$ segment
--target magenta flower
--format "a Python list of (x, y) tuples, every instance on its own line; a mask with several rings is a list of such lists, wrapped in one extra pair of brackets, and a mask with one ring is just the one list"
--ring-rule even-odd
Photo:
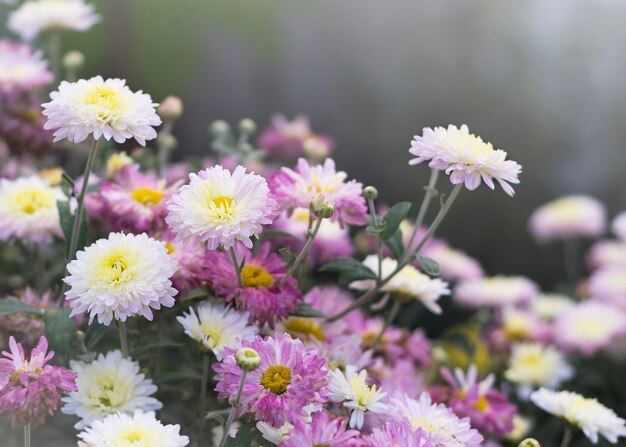
[[(305, 406), (319, 405), (327, 401), (327, 362), (313, 350), (308, 352), (300, 340), (292, 339), (287, 333), (274, 337), (264, 337), (257, 336), (252, 340), (242, 340), (242, 347), (254, 349), (260, 354), (261, 360), (259, 367), (246, 375), (241, 399), (241, 412), (254, 414), (256, 418), (277, 427), (287, 422), (294, 423), (304, 416)], [(218, 375), (216, 389), (219, 398), (235, 399), (243, 371), (237, 364), (235, 358), (235, 349), (229, 348), (224, 351), (224, 361), (213, 366)]]
[(358, 447), (363, 445), (363, 441), (358, 430), (346, 429), (346, 422), (343, 418), (331, 416), (328, 412), (322, 410), (312, 414), (312, 422), (307, 422), (301, 419), (295, 423), (295, 427), (290, 431), (287, 439), (278, 445), (281, 447), (314, 447), (318, 446), (339, 447)]
[(294, 158), (306, 155), (317, 158), (323, 158), (331, 153), (335, 144), (329, 136), (315, 134), (311, 131), (308, 118), (304, 116), (299, 116), (290, 122), (284, 115), (277, 115), (272, 118), (272, 124), (262, 132), (258, 140), (257, 145), (269, 154), (283, 158)]
[(392, 421), (387, 423), (380, 428), (375, 428), (372, 432), (366, 439), (366, 446), (371, 447), (387, 447), (392, 446), (415, 447), (436, 447), (438, 446), (424, 430), (420, 428), (414, 431), (408, 421), (405, 420), (401, 422)]
[(61, 402), (61, 392), (69, 392), (78, 390), (75, 384), (76, 373), (59, 366), (46, 365), (54, 356), (54, 352), (47, 352), (48, 346), (47, 339), (42, 336), (36, 346), (32, 351), (29, 359), (26, 358), (23, 346), (10, 337), (9, 342), (10, 352), (2, 352), (4, 358), (0, 358), (0, 413), (7, 413), (9, 422), (13, 426), (30, 424), (34, 426), (41, 425), (59, 406)]

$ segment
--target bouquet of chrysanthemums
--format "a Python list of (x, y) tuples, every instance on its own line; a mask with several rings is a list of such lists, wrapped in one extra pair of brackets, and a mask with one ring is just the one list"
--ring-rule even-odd
[[(626, 213), (611, 222), (615, 238), (588, 244), (607, 231), (607, 211), (597, 199), (579, 194), (558, 199), (537, 209), (529, 219), (529, 229), (539, 242), (555, 241), (563, 245), (568, 276), (555, 290), (543, 292), (532, 280), (521, 276), (487, 276), (479, 262), (435, 235), (456, 200), (475, 200), (469, 192), (484, 185), (513, 197), (522, 166), (463, 126), (426, 128), (410, 142), (408, 164), (430, 167), (429, 183), (422, 189), (407, 178), (407, 189), (417, 191), (415, 201), (386, 204), (375, 186), (365, 186), (334, 165), (332, 138), (313, 132), (307, 118), (276, 116), (261, 133), (253, 121), (243, 118), (235, 128), (220, 120), (211, 124), (211, 157), (171, 163), (170, 154), (178, 145), (173, 133), (184, 108), (179, 98), (167, 97), (158, 105), (148, 93), (132, 90), (123, 79), (78, 78), (85, 56), (76, 52), (61, 54), (58, 43), (63, 30), (86, 31), (102, 19), (90, 5), (80, 0), (32, 0), (19, 4), (9, 15), (8, 26), (21, 40), (0, 40), (0, 348), (1, 445), (11, 429), (24, 428), (24, 446), (31, 445), (31, 433), (58, 410), (76, 429), (62, 444), (40, 442), (36, 445), (77, 445), (85, 447), (269, 446), (290, 447), (385, 447), (570, 446), (624, 442), (626, 399)], [(49, 44), (48, 59), (33, 43)], [(480, 216), (469, 216), (467, 225), (480, 225)], [(423, 329), (436, 318), (438, 328)]]

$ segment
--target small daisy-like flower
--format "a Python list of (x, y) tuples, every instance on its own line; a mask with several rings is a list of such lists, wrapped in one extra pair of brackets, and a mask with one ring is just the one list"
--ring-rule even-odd
[(611, 231), (622, 241), (626, 241), (626, 211), (624, 211), (616, 215), (611, 224)]
[(503, 308), (500, 317), (501, 321), (501, 334), (509, 341), (522, 341), (526, 340), (545, 341), (550, 339), (551, 329), (545, 320), (529, 310), (511, 307)]
[(618, 442), (618, 438), (626, 436), (626, 424), (624, 420), (616, 415), (614, 411), (601, 404), (595, 399), (586, 398), (579, 394), (567, 391), (552, 391), (542, 388), (529, 396), (533, 403), (547, 412), (565, 420), (574, 426), (580, 428), (593, 443), (597, 443), (600, 435), (604, 436), (608, 441), (614, 444)]
[(422, 136), (415, 136), (411, 143), (410, 154), (417, 156), (408, 163), (412, 165), (428, 161), (430, 167), (441, 170), (450, 175), (450, 179), (453, 184), (465, 184), (466, 189), (475, 190), (483, 180), (490, 189), (495, 189), (494, 180), (498, 182), (504, 191), (510, 196), (514, 196), (514, 189), (509, 185), (519, 183), (518, 176), (523, 168), (514, 161), (506, 159), (507, 153), (500, 149), (494, 149), (492, 145), (483, 141), (480, 137), (470, 133), (467, 126), (463, 125), (459, 128), (453, 125), (446, 127), (424, 128)]
[(27, 44), (12, 42), (8, 40), (0, 40), (0, 89), (6, 90), (15, 88), (22, 90), (34, 90), (49, 85), (53, 79), (53, 75), (48, 69), (48, 64), (43, 58), (43, 54), (39, 51), (35, 51)]
[(63, 30), (88, 31), (92, 26), (100, 21), (100, 16), (96, 14), (94, 5), (86, 3), (82, 0), (30, 0), (25, 2), (17, 9), (10, 14), (8, 20), (8, 28), (26, 40), (34, 40), (40, 33), (48, 31), (59, 31)]
[[(437, 302), (440, 297), (451, 293), (447, 283), (438, 278), (432, 278), (427, 275), (422, 273), (411, 265), (406, 265), (389, 281), (380, 289), (401, 298), (403, 297), (416, 299), (422, 303), (427, 309), (436, 314), (440, 314), (443, 311)], [(397, 269), (398, 262), (390, 258), (383, 258), (381, 267), (382, 277), (385, 278)], [(359, 280), (351, 283), (349, 287), (359, 290), (369, 290), (375, 287), (375, 280)], [(378, 257), (375, 255), (368, 255), (362, 263), (375, 273), (378, 273)]]
[(540, 294), (530, 301), (530, 310), (538, 316), (548, 321), (552, 321), (556, 318), (563, 312), (575, 304), (572, 298), (564, 295), (554, 294)]
[(626, 266), (626, 244), (621, 240), (602, 240), (593, 244), (586, 256), (587, 264), (591, 270), (608, 267), (619, 266)]
[(563, 382), (569, 380), (573, 375), (574, 371), (561, 352), (550, 346), (545, 346), (539, 343), (520, 343), (513, 345), (507, 369), (504, 374), (507, 380), (526, 387), (539, 387), (556, 388)]
[(365, 437), (367, 447), (387, 447), (391, 446), (414, 447), (437, 447), (441, 444), (436, 444), (429, 435), (425, 433), (423, 429), (413, 430), (410, 423), (405, 420), (401, 422), (392, 421), (386, 423), (380, 428), (374, 428), (371, 435)]
[(238, 166), (232, 173), (218, 165), (198, 173), (189, 175), (190, 182), (180, 188), (168, 204), (169, 213), (166, 220), (179, 239), (190, 242), (204, 243), (213, 251), (219, 246), (229, 249), (239, 241), (249, 248), (253, 247), (251, 237), (256, 237), (261, 233), (263, 225), (271, 224), (277, 206), (276, 201), (270, 197), (270, 191), (264, 178), (252, 173), (247, 173), (244, 167)]
[(187, 335), (201, 344), (203, 348), (214, 353), (218, 361), (222, 361), (222, 353), (226, 347), (234, 347), (243, 339), (248, 340), (252, 339), (259, 329), (253, 326), (248, 326), (248, 314), (238, 312), (221, 304), (215, 304), (206, 301), (198, 304), (197, 315), (191, 307), (189, 313), (177, 318)]
[(559, 198), (542, 205), (533, 212), (529, 220), (529, 228), (532, 235), (539, 241), (577, 237), (597, 237), (605, 231), (606, 225), (606, 210), (603, 204), (593, 197), (581, 195), (574, 195)]
[(72, 315), (89, 312), (91, 322), (97, 316), (100, 323), (108, 326), (113, 319), (124, 321), (130, 316), (141, 315), (150, 320), (153, 318), (152, 309), (159, 309), (163, 306), (172, 308), (177, 291), (171, 287), (171, 278), (176, 269), (176, 262), (168, 253), (164, 243), (148, 237), (145, 233), (138, 235), (118, 233), (111, 233), (107, 239), (101, 239), (77, 254), (77, 258), (69, 263), (67, 267), (69, 275), (63, 279), (71, 288), (66, 293), (67, 300), (71, 301)]
[(453, 248), (442, 242), (428, 244), (422, 250), (421, 254), (426, 257), (431, 258), (438, 262), (440, 269), (440, 275), (442, 279), (449, 281), (456, 281), (469, 280), (484, 277), (484, 272), (479, 262), (462, 251)]
[(258, 146), (271, 155), (279, 156), (287, 158), (294, 158), (306, 155), (313, 158), (324, 158), (329, 155), (332, 150), (334, 145), (333, 141), (330, 137), (323, 135), (316, 135), (311, 130), (308, 118), (304, 116), (299, 116), (290, 122), (284, 115), (277, 115), (272, 118), (272, 124), (261, 133), (257, 142)]
[(596, 271), (590, 276), (587, 286), (591, 296), (605, 302), (613, 304), (626, 310), (626, 265), (603, 268)]
[(259, 431), (264, 439), (271, 443), (275, 445), (279, 445), (289, 437), (289, 434), (294, 427), (294, 425), (287, 422), (280, 427), (275, 427), (262, 421), (258, 421), (256, 426)]
[(46, 181), (37, 176), (21, 177), (14, 180), (0, 179), (0, 240), (7, 240), (15, 238), (26, 243), (50, 243), (55, 236), (62, 236), (62, 232), (57, 207), (57, 201), (67, 200), (59, 187), (53, 187)]
[[(286, 422), (293, 423), (301, 418), (306, 406), (320, 404), (326, 401), (327, 370), (326, 361), (314, 351), (306, 351), (301, 341), (292, 339), (288, 334), (262, 338), (258, 336), (251, 341), (243, 340), (242, 347), (251, 348), (258, 352), (261, 358), (260, 365), (246, 376), (241, 397), (241, 411), (254, 414), (256, 419), (266, 422), (275, 427), (279, 427)], [(224, 360), (214, 365), (217, 376), (216, 390), (221, 398), (233, 399), (237, 392), (243, 371), (236, 363), (234, 348), (227, 348), (223, 356)]]
[(120, 413), (132, 414), (136, 410), (150, 411), (162, 409), (162, 404), (152, 396), (157, 390), (156, 386), (140, 372), (140, 366), (138, 362), (123, 358), (122, 353), (118, 350), (99, 355), (95, 360), (88, 364), (78, 361), (70, 361), (70, 367), (77, 375), (76, 381), (77, 389), (62, 400), (65, 404), (61, 411), (65, 414), (75, 415), (82, 419), (75, 424), (75, 428), (82, 429), (111, 414)]
[(337, 447), (359, 447), (363, 445), (359, 431), (346, 429), (346, 423), (344, 419), (340, 417), (336, 417), (323, 410), (311, 414), (313, 419), (309, 422), (302, 419), (296, 422), (295, 426), (289, 433), (286, 439), (278, 445), (281, 447), (314, 447), (318, 446)]
[(481, 307), (485, 306), (496, 307), (503, 307), (527, 302), (533, 298), (538, 294), (539, 290), (536, 284), (527, 278), (520, 276), (494, 276), (496, 277), (481, 278), (473, 280), (464, 281), (458, 284), (453, 292), (453, 296), (456, 301), (467, 306), (474, 307)]
[(55, 129), (54, 142), (66, 139), (75, 143), (80, 143), (90, 135), (97, 140), (104, 137), (107, 141), (111, 139), (120, 144), (133, 137), (140, 145), (145, 146), (146, 140), (156, 139), (157, 133), (153, 127), (162, 123), (155, 111), (156, 103), (152, 103), (151, 96), (140, 91), (136, 92), (131, 91), (124, 80), (115, 78), (104, 80), (100, 75), (87, 80), (82, 79), (72, 83), (62, 81), (58, 90), (50, 93), (51, 101), (42, 105), (44, 114), (47, 118), (44, 129)]
[(132, 415), (120, 413), (110, 415), (101, 420), (95, 421), (92, 426), (87, 428), (77, 436), (81, 439), (77, 442), (79, 447), (116, 447), (120, 446), (147, 447), (186, 447), (189, 443), (188, 437), (180, 435), (180, 425), (163, 425), (155, 416), (154, 412), (145, 413), (139, 409)]
[(335, 402), (343, 402), (343, 406), (352, 410), (349, 425), (360, 429), (363, 425), (365, 412), (384, 413), (389, 407), (381, 401), (387, 395), (374, 385), (367, 385), (367, 374), (366, 370), (357, 371), (356, 365), (346, 365), (345, 372), (338, 369), (329, 371), (330, 382), (328, 388), (330, 395), (330, 399)]
[(4, 358), (0, 358), (0, 413), (7, 413), (8, 419), (12, 426), (30, 424), (34, 426), (43, 424), (48, 417), (52, 415), (61, 403), (61, 392), (69, 392), (77, 390), (74, 381), (76, 374), (62, 367), (47, 364), (54, 356), (54, 352), (48, 352), (48, 341), (43, 335), (27, 359), (23, 347), (13, 337), (9, 338), (9, 352), (2, 352)]
[(326, 202), (334, 208), (334, 213), (331, 219), (344, 224), (361, 225), (365, 223), (367, 212), (365, 200), (362, 194), (362, 184), (353, 180), (346, 182), (347, 174), (342, 171), (336, 172), (335, 163), (331, 158), (327, 159), (321, 164), (311, 166), (305, 159), (300, 158), (294, 170), (284, 167), (271, 180), (272, 190), (281, 208), (289, 213), (298, 208), (309, 208), (312, 200), (321, 194)]

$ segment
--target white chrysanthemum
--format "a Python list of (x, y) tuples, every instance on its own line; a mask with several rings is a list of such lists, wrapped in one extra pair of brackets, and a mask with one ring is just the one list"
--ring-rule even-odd
[(251, 238), (260, 235), (263, 225), (270, 224), (277, 208), (277, 202), (270, 197), (270, 191), (265, 178), (246, 171), (244, 167), (238, 166), (232, 173), (219, 164), (198, 173), (189, 175), (190, 183), (181, 187), (168, 203), (168, 214), (166, 221), (177, 234), (177, 240), (199, 243), (206, 243), (209, 249), (214, 250), (220, 245), (229, 250), (238, 240), (249, 248), (253, 247)]
[(274, 445), (278, 445), (289, 438), (289, 434), (294, 427), (292, 424), (288, 423), (283, 424), (281, 427), (275, 427), (262, 421), (258, 421), (256, 426), (259, 431), (264, 439)]
[(28, 243), (46, 243), (51, 241), (53, 237), (62, 235), (57, 207), (57, 201), (67, 200), (59, 187), (53, 187), (45, 180), (37, 176), (18, 178), (14, 180), (6, 179), (0, 179), (0, 240), (7, 240), (12, 237)]
[(67, 267), (69, 275), (63, 279), (71, 288), (65, 295), (71, 303), (73, 315), (88, 311), (90, 315), (90, 323), (96, 315), (100, 324), (109, 325), (113, 318), (124, 321), (130, 316), (141, 315), (152, 321), (152, 309), (160, 309), (161, 306), (172, 307), (175, 302), (174, 297), (178, 292), (172, 288), (170, 279), (176, 270), (176, 261), (169, 255), (164, 242), (158, 241), (149, 237), (144, 233), (138, 235), (118, 233), (111, 233), (107, 239), (101, 239), (77, 254), (77, 259), (69, 263)]
[(5, 90), (9, 90), (14, 88), (30, 90), (40, 88), (46, 86), (52, 82), (53, 78), (52, 74), (48, 69), (48, 64), (41, 51), (35, 51), (27, 44), (17, 43), (5, 40), (0, 40), (0, 89)]
[(197, 306), (197, 315), (191, 307), (189, 313), (177, 318), (187, 335), (198, 342), (205, 348), (213, 352), (218, 361), (222, 361), (222, 353), (225, 348), (235, 346), (242, 340), (252, 339), (259, 329), (248, 325), (248, 312), (240, 313), (231, 308), (227, 308), (224, 304), (214, 304), (204, 301)]
[(180, 425), (164, 425), (156, 419), (154, 412), (145, 413), (138, 410), (131, 416), (119, 413), (108, 416), (102, 420), (94, 422), (92, 426), (77, 435), (81, 440), (77, 442), (79, 447), (121, 447), (125, 446), (140, 447), (186, 447), (189, 443), (188, 437), (180, 435)]
[(527, 278), (520, 276), (502, 276), (498, 276), (464, 281), (458, 284), (453, 293), (454, 299), (458, 302), (465, 305), (473, 307), (481, 307), (485, 306), (502, 307), (515, 305), (523, 302), (527, 302), (533, 298), (538, 294), (538, 287), (534, 282)]
[(626, 210), (616, 215), (612, 222), (611, 227), (612, 232), (622, 241), (626, 241)]
[[(441, 296), (450, 294), (448, 283), (438, 278), (432, 278), (427, 275), (422, 273), (411, 265), (407, 265), (400, 270), (394, 277), (383, 286), (381, 290), (401, 296), (414, 298), (418, 300), (428, 309), (432, 312), (438, 314), (442, 312), (441, 308), (437, 302)], [(398, 264), (396, 260), (389, 258), (384, 258), (381, 264), (382, 278), (388, 277), (396, 268)], [(350, 287), (359, 290), (368, 290), (375, 287), (375, 280), (361, 280), (350, 283)], [(378, 259), (376, 255), (369, 255), (364, 259), (363, 264), (375, 273), (378, 273)]]
[(156, 386), (140, 372), (140, 366), (138, 362), (123, 358), (122, 353), (118, 350), (99, 355), (96, 360), (88, 364), (77, 361), (70, 361), (70, 368), (77, 373), (76, 381), (77, 391), (71, 393), (62, 399), (65, 404), (61, 411), (66, 414), (76, 415), (82, 419), (75, 425), (76, 429), (81, 429), (111, 414), (120, 413), (132, 414), (135, 410), (152, 411), (162, 408), (162, 404), (152, 396), (157, 390)]
[(157, 134), (153, 126), (161, 125), (161, 120), (156, 113), (155, 108), (158, 104), (152, 102), (151, 96), (140, 91), (134, 92), (129, 89), (125, 80), (115, 78), (104, 80), (100, 75), (87, 80), (83, 79), (72, 83), (63, 80), (59, 86), (59, 90), (50, 93), (51, 101), (42, 105), (47, 121), (44, 125), (44, 129), (56, 129), (54, 133), (54, 141), (66, 139), (75, 143), (83, 142), (90, 134), (96, 140), (103, 136), (107, 140), (113, 139), (119, 144), (133, 137), (140, 145), (145, 146), (145, 141), (156, 138)]
[(349, 423), (350, 427), (356, 427), (360, 429), (363, 425), (365, 412), (382, 413), (388, 410), (388, 406), (380, 401), (387, 395), (374, 385), (368, 385), (366, 381), (368, 372), (364, 369), (357, 373), (357, 367), (353, 365), (346, 365), (345, 373), (339, 369), (329, 370), (329, 383), (328, 388), (330, 395), (330, 399), (335, 402), (343, 402), (343, 406), (352, 410)]
[(619, 437), (626, 436), (626, 425), (624, 420), (616, 415), (614, 411), (601, 404), (595, 399), (586, 398), (579, 394), (567, 391), (552, 391), (542, 388), (530, 396), (533, 403), (547, 412), (564, 419), (571, 424), (581, 429), (594, 444), (598, 442), (599, 435), (603, 436), (612, 443), (617, 443)]
[(571, 306), (575, 304), (573, 300), (565, 295), (553, 294), (541, 294), (531, 300), (530, 305), (531, 310), (537, 315), (543, 319), (551, 321)]
[(518, 176), (521, 171), (521, 166), (513, 160), (506, 160), (507, 153), (499, 149), (494, 149), (491, 143), (486, 143), (479, 137), (470, 133), (467, 126), (463, 125), (459, 128), (453, 125), (446, 127), (424, 128), (422, 136), (415, 136), (408, 151), (417, 158), (410, 160), (411, 165), (427, 161), (430, 167), (445, 171), (446, 174), (450, 174), (450, 179), (453, 184), (465, 184), (466, 189), (475, 190), (483, 180), (491, 189), (495, 189), (494, 180), (496, 180), (508, 195), (513, 196), (515, 191), (508, 183), (519, 184)]
[(8, 20), (8, 28), (26, 40), (32, 40), (42, 32), (67, 30), (86, 31), (99, 22), (100, 17), (95, 11), (94, 5), (86, 3), (81, 0), (33, 0), (25, 2), (17, 9), (10, 14)]
[(525, 386), (537, 387), (541, 386), (550, 388), (554, 388), (572, 377), (574, 372), (571, 366), (567, 363), (563, 354), (556, 349), (550, 346), (545, 346), (539, 343), (522, 343), (513, 345), (509, 361), (508, 369), (505, 372), (505, 377), (510, 381)]

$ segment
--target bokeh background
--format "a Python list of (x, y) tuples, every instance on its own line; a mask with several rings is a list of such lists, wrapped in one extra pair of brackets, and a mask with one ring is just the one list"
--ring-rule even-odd
[(464, 0), (318, 0), (314, 1), (186, 0), (97, 0), (104, 21), (89, 33), (63, 35), (63, 50), (80, 49), (88, 58), (82, 77), (98, 74), (127, 78), (132, 88), (148, 91), (157, 101), (172, 93), (183, 98), (186, 112), (175, 133), (181, 144), (174, 158), (209, 153), (208, 123), (218, 118), (234, 122), (248, 116), (264, 126), (274, 112), (309, 115), (315, 131), (332, 135), (337, 141), (336, 161), (340, 167), (365, 184), (375, 184), (387, 201), (414, 200), (428, 176), (427, 168), (407, 166), (409, 140), (425, 126), (468, 123), (470, 129), (506, 152), (524, 167), (515, 199), (487, 189), (462, 194), (440, 234), (480, 259), (489, 273), (525, 273), (548, 287), (563, 275), (560, 247), (539, 247), (525, 231), (529, 214), (537, 205), (565, 193), (589, 193), (605, 201), (612, 214), (626, 207), (626, 61), (626, 2), (619, 0), (534, 0), (518, 1)]

